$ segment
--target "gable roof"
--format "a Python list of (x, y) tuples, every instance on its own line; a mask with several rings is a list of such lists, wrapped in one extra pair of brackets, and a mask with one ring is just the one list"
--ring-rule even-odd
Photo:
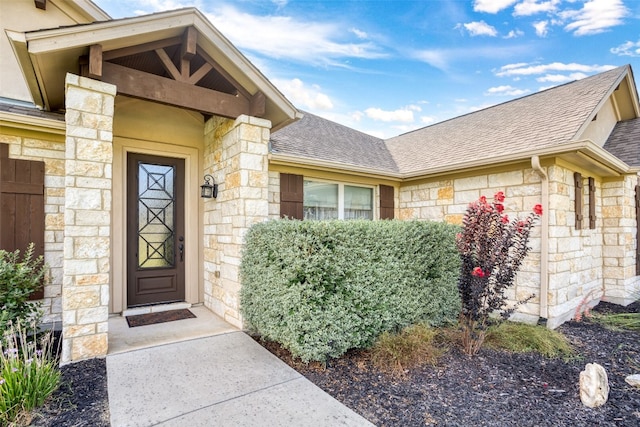
[(307, 112), (303, 112), (303, 118), (271, 134), (271, 155), (279, 158), (290, 157), (302, 158), (303, 163), (307, 160), (344, 164), (388, 173), (398, 173), (398, 168), (386, 146), (384, 140), (358, 131), (312, 114)]
[(483, 162), (494, 163), (501, 158), (526, 158), (534, 150), (541, 152), (551, 152), (576, 141), (576, 139), (597, 113), (599, 108), (606, 100), (630, 71), (629, 66), (623, 66), (584, 79), (549, 89), (392, 138), (386, 141), (388, 149), (402, 172), (411, 175), (442, 169), (453, 170), (472, 163), (477, 165)]
[(193, 27), (197, 33), (198, 52), (215, 59), (221, 70), (237, 82), (244, 92), (250, 96), (265, 95), (265, 112), (262, 117), (270, 120), (275, 129), (299, 118), (298, 111), (270, 81), (211, 24), (203, 14), (193, 7), (173, 11), (163, 12), (143, 16), (20, 33), (6, 31), (8, 35), (27, 81), (36, 105), (55, 111), (64, 107), (64, 80), (67, 73), (78, 73), (80, 57), (88, 54), (90, 45), (100, 45), (104, 54), (134, 46), (146, 45), (182, 37), (186, 29)]
[(606, 150), (632, 167), (640, 167), (640, 118), (624, 121), (617, 123), (613, 131), (604, 146), (605, 151)]

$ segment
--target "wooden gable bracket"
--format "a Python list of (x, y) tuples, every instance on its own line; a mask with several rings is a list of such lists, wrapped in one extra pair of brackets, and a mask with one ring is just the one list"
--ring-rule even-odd
[(582, 175), (576, 171), (574, 174), (575, 196), (575, 228), (578, 230), (582, 228), (583, 214), (583, 188)]
[(85, 56), (81, 56), (79, 59), (80, 76), (88, 77), (97, 80), (102, 80), (102, 70), (103, 56), (102, 45), (96, 44), (89, 46), (89, 54)]
[(588, 178), (589, 194), (589, 229), (596, 229), (596, 217), (595, 194), (595, 180), (592, 176)]
[(34, 0), (35, 6), (37, 8), (42, 10), (46, 10), (46, 0)]

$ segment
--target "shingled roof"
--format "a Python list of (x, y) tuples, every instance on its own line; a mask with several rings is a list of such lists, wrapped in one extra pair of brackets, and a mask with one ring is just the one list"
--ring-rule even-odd
[(608, 151), (612, 154), (632, 167), (640, 167), (640, 118), (629, 120), (617, 123), (613, 131), (604, 146), (604, 149)]
[[(630, 66), (626, 65), (580, 80), (559, 86), (394, 137), (384, 141), (306, 112), (304, 118), (272, 134), (272, 153), (298, 158), (302, 162), (308, 160), (375, 169), (383, 173), (394, 173), (410, 177), (459, 169), (502, 161), (524, 159), (535, 153), (552, 153), (580, 140), (582, 133), (630, 70)], [(630, 156), (630, 142), (620, 136), (610, 142), (627, 151), (608, 150), (613, 154), (621, 153), (623, 161)], [(633, 125), (634, 132), (640, 130), (640, 125), (620, 124), (617, 129), (621, 136)]]
[(375, 169), (381, 172), (399, 172), (397, 167), (383, 140), (347, 127), (304, 111), (303, 118), (271, 134), (271, 152), (275, 154), (282, 154), (316, 160), (332, 162), (359, 167), (363, 167)]
[(385, 141), (402, 173), (410, 174), (442, 168), (455, 169), (456, 165), (485, 160), (489, 162), (498, 157), (510, 155), (559, 146), (574, 141), (584, 124), (590, 122), (599, 107), (613, 91), (628, 71), (628, 66), (622, 66), (609, 71), (488, 108), (395, 137)]

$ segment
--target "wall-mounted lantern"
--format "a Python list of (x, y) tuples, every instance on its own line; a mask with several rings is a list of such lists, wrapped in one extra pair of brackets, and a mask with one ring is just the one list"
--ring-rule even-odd
[(218, 192), (218, 184), (216, 184), (214, 178), (209, 174), (204, 175), (204, 183), (201, 187), (201, 198), (217, 198)]

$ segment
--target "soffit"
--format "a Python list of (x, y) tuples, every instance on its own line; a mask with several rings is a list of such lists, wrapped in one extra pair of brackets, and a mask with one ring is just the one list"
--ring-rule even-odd
[(27, 74), (31, 71), (37, 80), (38, 88), (42, 95), (42, 107), (51, 111), (63, 110), (64, 106), (64, 81), (67, 73), (82, 74), (83, 62), (88, 56), (92, 45), (99, 45), (105, 62), (167, 79), (172, 77), (156, 50), (162, 48), (170, 61), (180, 70), (182, 41), (188, 28), (196, 29), (197, 52), (190, 57), (190, 72), (195, 74), (206, 62), (214, 65), (193, 85), (235, 97), (241, 95), (247, 99), (261, 92), (265, 97), (263, 118), (270, 120), (275, 129), (297, 118), (297, 110), (250, 62), (195, 9), (190, 8), (139, 17), (24, 33), (26, 43), (22, 44), (16, 39), (14, 46), (18, 51), (23, 44), (27, 51), (31, 64), (22, 64), (23, 71)]

